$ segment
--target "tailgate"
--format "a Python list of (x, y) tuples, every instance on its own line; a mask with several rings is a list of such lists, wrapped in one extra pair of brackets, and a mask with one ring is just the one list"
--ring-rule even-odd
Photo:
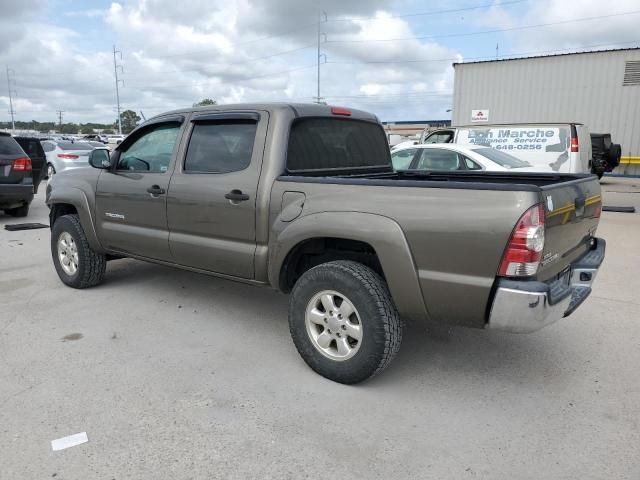
[(586, 253), (590, 246), (590, 240), (595, 234), (599, 220), (602, 204), (600, 183), (595, 175), (584, 178), (542, 187), (542, 199), (545, 209), (545, 242), (542, 259), (537, 275), (539, 280), (547, 280), (561, 273), (575, 260)]

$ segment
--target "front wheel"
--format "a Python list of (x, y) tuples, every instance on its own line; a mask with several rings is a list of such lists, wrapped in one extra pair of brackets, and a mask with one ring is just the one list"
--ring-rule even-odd
[(289, 311), (289, 323), (291, 336), (298, 351), (307, 364), (315, 371), (328, 379), (345, 384), (354, 384), (365, 380), (383, 371), (398, 352), (402, 334), (402, 325), (387, 286), (383, 279), (369, 267), (353, 261), (334, 261), (317, 266), (304, 273), (296, 283), (291, 295)]
[(98, 253), (91, 249), (77, 214), (63, 215), (56, 219), (52, 229), (51, 242), (51, 250), (55, 268), (62, 282), (71, 287), (81, 289), (90, 287), (100, 284), (104, 277), (106, 269), (106, 255)]

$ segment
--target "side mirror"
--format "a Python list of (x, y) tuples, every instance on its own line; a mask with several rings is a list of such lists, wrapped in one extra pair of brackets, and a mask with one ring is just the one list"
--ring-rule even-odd
[(99, 169), (109, 169), (111, 166), (111, 162), (109, 152), (106, 148), (97, 148), (90, 152), (89, 159), (89, 164), (93, 167)]

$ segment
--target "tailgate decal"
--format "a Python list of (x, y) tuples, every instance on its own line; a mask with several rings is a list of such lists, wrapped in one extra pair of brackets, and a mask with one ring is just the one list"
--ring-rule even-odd
[[(557, 209), (550, 211), (547, 217), (552, 217), (565, 214), (562, 223), (562, 224), (566, 224), (571, 217), (571, 213), (576, 209), (575, 203), (567, 203), (565, 206), (557, 208)], [(584, 206), (587, 206), (601, 202), (602, 197), (598, 194), (585, 199)]]

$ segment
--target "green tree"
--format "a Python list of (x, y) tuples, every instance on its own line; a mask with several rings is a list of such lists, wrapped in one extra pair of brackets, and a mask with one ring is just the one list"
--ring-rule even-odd
[(205, 98), (200, 101), (196, 103), (193, 104), (193, 107), (207, 106), (212, 105), (217, 105), (217, 101), (214, 100), (210, 98)]
[(59, 129), (60, 133), (67, 134), (77, 134), (78, 132), (78, 125), (73, 123), (66, 123), (59, 127)]
[(137, 124), (141, 119), (141, 117), (137, 115), (134, 111), (130, 110), (126, 110), (120, 113), (120, 118), (122, 129), (122, 133), (127, 134), (131, 132), (135, 128)]
[(101, 134), (108, 135), (114, 134), (114, 130), (108, 129), (104, 129)]
[(94, 130), (92, 126), (88, 125), (82, 125), (81, 128), (80, 133), (83, 134), (87, 135), (88, 134), (93, 134), (94, 132)]

